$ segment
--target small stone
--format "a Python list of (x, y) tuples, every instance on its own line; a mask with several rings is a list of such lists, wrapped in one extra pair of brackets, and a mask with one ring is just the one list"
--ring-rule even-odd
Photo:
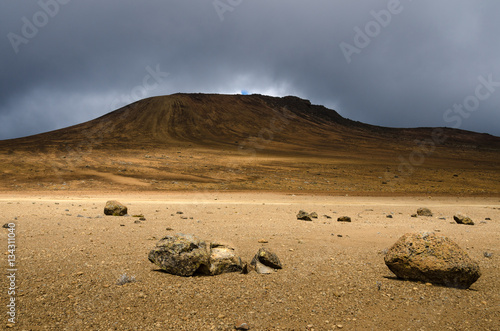
[(474, 225), (474, 222), (468, 216), (461, 214), (457, 214), (453, 216), (454, 219), (457, 224), (472, 225)]
[(177, 211), (176, 214), (180, 215), (185, 214), (181, 211)]
[(170, 227), (168, 227), (167, 226), (166, 231), (173, 231), (174, 229)]
[(309, 213), (305, 212), (304, 210), (300, 210), (296, 217), (297, 217), (298, 220), (311, 221), (312, 221), (312, 218)]
[(394, 217), (390, 214), (386, 215), (386, 218), (392, 218)]
[(255, 265), (255, 262), (259, 261), (261, 263), (271, 268), (276, 269), (282, 269), (282, 265), (281, 262), (278, 257), (275, 253), (266, 248), (263, 247), (259, 249), (257, 253), (254, 257), (251, 262), (252, 265)]
[(262, 239), (258, 240), (258, 243), (267, 243), (269, 242), (265, 239)]
[(235, 324), (235, 329), (238, 330), (248, 330), (250, 329), (249, 325), (245, 322), (241, 321), (237, 321)]
[(3, 228), (10, 228), (9, 223), (5, 223), (2, 227)]
[(493, 254), (494, 253), (488, 252), (484, 252), (484, 257), (489, 258), (491, 258)]
[(308, 215), (312, 218), (318, 218), (318, 214), (315, 212), (313, 212)]
[(340, 222), (351, 222), (351, 218), (348, 216), (342, 216), (338, 218), (337, 221)]
[(420, 216), (432, 217), (433, 215), (433, 214), (430, 209), (426, 208), (419, 208), (417, 211), (417, 215)]
[(144, 217), (140, 217), (139, 219), (140, 221), (144, 221), (147, 219)]
[(333, 218), (331, 216), (327, 215), (323, 215), (325, 218), (329, 219)]
[(250, 268), (247, 262), (243, 262), (242, 264), (242, 268), (241, 273), (244, 274), (248, 274), (250, 272)]
[(108, 200), (104, 209), (104, 214), (107, 215), (119, 216), (123, 216), (127, 214), (127, 207), (117, 201), (113, 200), (109, 201)]
[(419, 215), (416, 214), (412, 214), (411, 217), (415, 218)]

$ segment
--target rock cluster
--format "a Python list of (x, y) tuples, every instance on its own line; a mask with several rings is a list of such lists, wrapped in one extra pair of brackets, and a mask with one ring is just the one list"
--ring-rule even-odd
[(240, 272), (244, 274), (248, 273), (253, 268), (258, 274), (266, 274), (274, 272), (278, 269), (282, 269), (282, 265), (280, 260), (276, 254), (266, 248), (260, 248), (252, 260), (250, 270), (247, 263), (242, 262), (241, 258), (237, 256), (233, 248), (219, 243), (211, 243), (200, 239), (193, 235), (187, 234), (176, 234), (167, 236), (163, 238), (157, 243), (155, 248), (149, 252), (148, 259), (166, 272), (172, 274), (182, 276), (205, 275), (210, 276), (233, 272)]
[(296, 216), (298, 220), (311, 221), (312, 221), (313, 218), (318, 218), (318, 214), (316, 212), (310, 213), (307, 212), (303, 210), (300, 210)]
[(226, 245), (207, 242), (192, 235), (179, 234), (166, 236), (157, 243), (155, 248), (149, 252), (148, 259), (152, 262), (168, 273), (181, 276), (191, 276), (196, 274), (205, 275), (216, 275), (229, 272), (241, 272), (243, 269), (243, 264), (240, 257), (236, 255), (234, 249)]
[(409, 233), (402, 236), (388, 251), (384, 259), (386, 264), (391, 271), (399, 278), (410, 280), (420, 281), (452, 287), (461, 288), (469, 288), (481, 275), (479, 265), (469, 257), (467, 253), (461, 249), (458, 245), (445, 236), (437, 235), (433, 232), (425, 233)]

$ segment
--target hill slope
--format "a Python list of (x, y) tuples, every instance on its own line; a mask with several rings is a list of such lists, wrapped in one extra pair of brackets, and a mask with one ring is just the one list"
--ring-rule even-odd
[(160, 190), (239, 189), (302, 190), (327, 192), (448, 193), (483, 194), (499, 194), (500, 137), (458, 130), (437, 128), (401, 129), (377, 127), (345, 119), (334, 111), (295, 97), (278, 98), (259, 95), (230, 95), (176, 94), (141, 100), (91, 121), (63, 129), (24, 138), (0, 141), (0, 181), (5, 189), (87, 189), (108, 188)]

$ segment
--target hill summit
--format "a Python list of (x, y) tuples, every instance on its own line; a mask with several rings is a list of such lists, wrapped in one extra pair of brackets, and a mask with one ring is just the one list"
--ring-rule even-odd
[[(231, 189), (298, 190), (341, 192), (378, 192), (441, 192), (456, 191), (474, 193), (500, 192), (490, 180), (499, 178), (500, 138), (489, 135), (444, 128), (423, 128), (405, 129), (387, 128), (365, 124), (344, 118), (335, 111), (293, 96), (275, 97), (256, 95), (175, 94), (141, 100), (88, 122), (58, 130), (23, 138), (0, 141), (0, 181), (8, 188), (87, 189), (98, 183), (110, 188), (123, 187), (130, 189)], [(439, 184), (444, 173), (453, 179), (462, 178), (457, 172), (473, 177), (469, 181), (477, 184), (479, 188), (469, 188), (465, 181), (455, 180), (452, 186)]]

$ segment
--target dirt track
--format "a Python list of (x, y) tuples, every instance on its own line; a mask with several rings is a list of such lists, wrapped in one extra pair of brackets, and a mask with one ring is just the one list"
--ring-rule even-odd
[[(233, 329), (236, 320), (243, 320), (254, 330), (328, 330), (332, 329), (431, 330), (500, 330), (500, 251), (498, 247), (500, 236), (500, 198), (444, 198), (316, 196), (262, 193), (186, 193), (164, 194), (131, 193), (112, 196), (87, 192), (82, 194), (1, 194), (2, 221), (16, 223), (17, 305), (16, 328), (20, 329), (179, 330)], [(479, 262), (483, 275), (468, 291), (396, 280), (383, 262), (383, 249), (390, 247), (404, 232), (437, 231), (450, 237)], [(249, 261), (261, 245), (274, 250), (282, 260), (285, 268), (272, 275), (228, 274), (212, 277), (181, 278), (160, 272), (147, 259), (147, 253), (163, 235), (177, 232), (194, 234), (204, 239), (225, 242), (235, 247), (242, 258)], [(148, 219), (141, 223), (134, 223), (137, 218), (103, 216), (104, 202), (109, 199), (116, 199), (129, 206), (129, 215), (142, 214)], [(469, 214), (477, 223), (473, 226), (451, 224), (453, 214), (458, 211)], [(318, 212), (320, 218), (312, 222), (298, 221), (295, 216), (299, 209)], [(409, 217), (418, 207), (430, 207), (435, 217)], [(125, 273), (136, 278), (136, 282), (120, 286), (115, 283)], [(352, 216), (353, 223), (340, 223), (335, 220), (342, 215)], [(6, 247), (7, 229), (1, 229), (2, 246)], [(0, 263), (3, 271), (7, 269), (7, 254)], [(8, 302), (7, 292), (2, 290), (1, 302)], [(485, 258), (484, 252), (494, 253), (491, 258)], [(269, 243), (258, 243), (263, 238)]]

